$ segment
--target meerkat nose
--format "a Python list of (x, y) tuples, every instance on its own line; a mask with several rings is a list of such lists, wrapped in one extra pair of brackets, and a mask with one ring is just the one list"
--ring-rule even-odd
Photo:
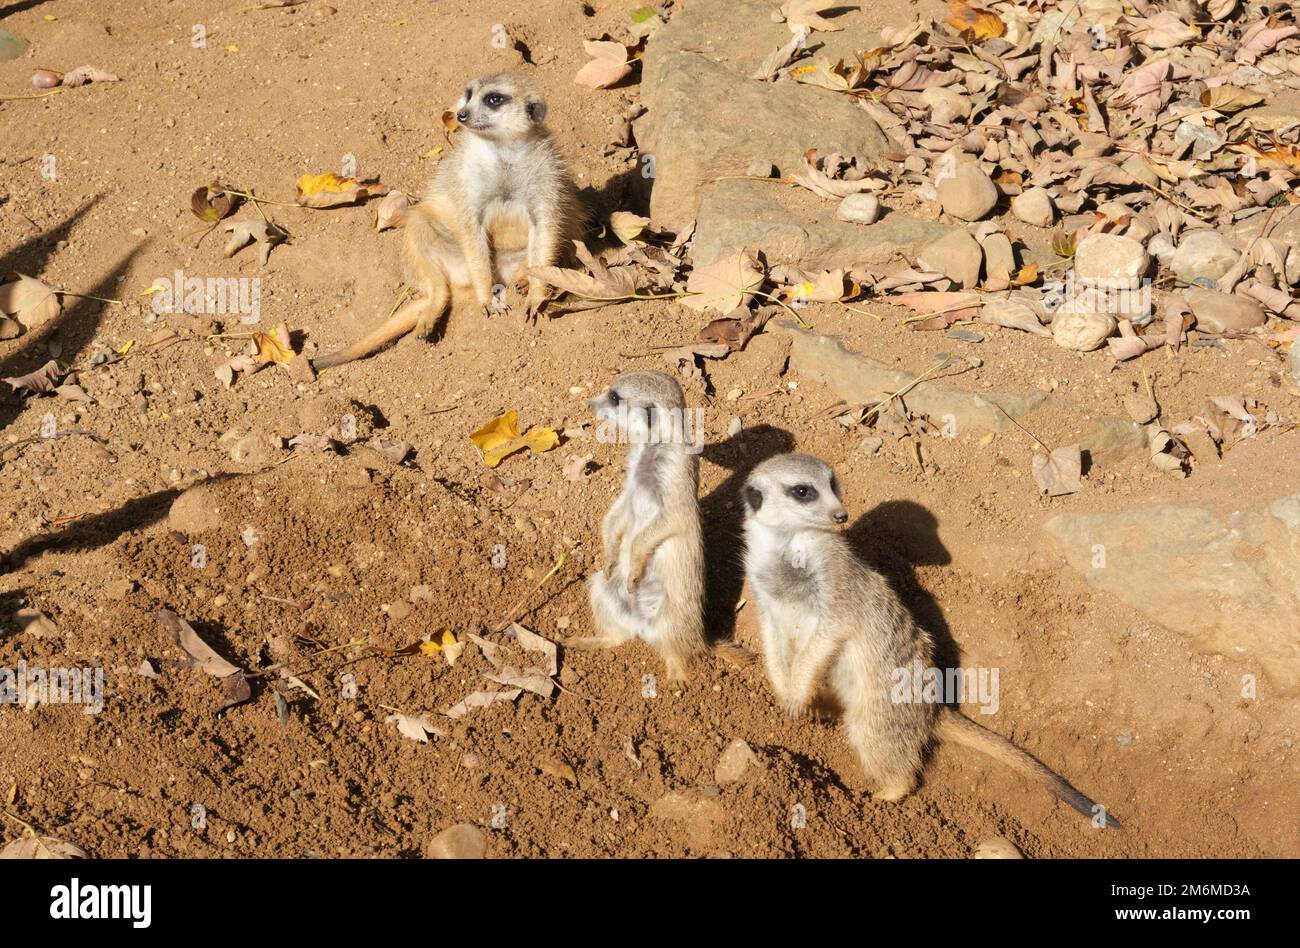
[(467, 122), (469, 118), (469, 113), (468, 109), (463, 109), (456, 113), (456, 117), (457, 121), (463, 124)]
[(833, 514), (833, 518), (836, 523), (842, 524), (848, 521), (848, 514), (842, 510)]

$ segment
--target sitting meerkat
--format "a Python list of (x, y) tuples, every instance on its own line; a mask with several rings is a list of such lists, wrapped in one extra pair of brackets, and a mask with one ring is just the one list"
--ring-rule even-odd
[[(769, 678), (782, 708), (793, 717), (805, 715), (823, 685), (841, 710), (848, 739), (869, 779), (879, 787), (877, 798), (897, 802), (916, 788), (927, 746), (936, 739), (949, 739), (982, 752), (1038, 782), (1075, 809), (1091, 818), (1104, 811), (1034, 757), (949, 707), (935, 702), (895, 700), (895, 671), (933, 665), (932, 637), (918, 626), (883, 576), (861, 563), (837, 527), (848, 520), (835, 473), (825, 462), (805, 454), (782, 454), (756, 466), (744, 485), (746, 553), (744, 570), (759, 612), (763, 654)], [(1103, 816), (1105, 823), (1118, 828), (1115, 818)]]
[[(582, 223), (575, 188), (564, 160), (543, 123), (548, 106), (528, 78), (511, 72), (475, 78), (467, 87), (456, 109), (456, 118), (466, 133), (433, 173), (426, 198), (409, 211), (404, 226), (404, 254), (413, 284), (423, 296), (404, 305), (382, 324), (355, 344), (312, 361), (319, 370), (367, 356), (412, 330), (428, 337), (451, 301), (453, 291), (471, 289), (484, 315), (509, 311), (499, 287), (512, 286), (525, 268), (555, 265), (571, 250), (571, 241), (580, 235)], [(534, 318), (547, 293), (544, 282), (529, 276), (526, 313)]]
[(685, 399), (675, 379), (660, 372), (630, 372), (617, 377), (608, 389), (588, 401), (601, 423), (618, 429), (619, 439), (630, 442), (624, 486), (602, 522), (604, 568), (588, 579), (588, 594), (597, 635), (567, 639), (566, 645), (581, 648), (613, 647), (639, 636), (665, 659), (668, 681), (683, 682), (688, 661), (708, 650), (703, 630), (704, 561), (702, 532), (697, 497), (698, 457), (685, 442)]

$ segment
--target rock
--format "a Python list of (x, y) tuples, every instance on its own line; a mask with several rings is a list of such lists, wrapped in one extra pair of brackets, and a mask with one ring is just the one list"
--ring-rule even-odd
[(1057, 515), (1046, 522), (1045, 530), (1058, 543), (1070, 565), (1098, 590), (1111, 594), (1162, 625), (1190, 636), (1196, 646), (1231, 657), (1235, 666), (1244, 651), (1282, 688), (1300, 692), (1300, 595), (1300, 558), (1293, 552), (1300, 547), (1300, 494), (1291, 494), (1264, 506), (1228, 508), (1223, 512), (1201, 507), (1162, 505), (1106, 513)]
[(974, 851), (972, 859), (1024, 859), (1025, 857), (1014, 843), (1004, 837), (995, 837), (981, 842)]
[(858, 450), (869, 456), (873, 456), (879, 453), (883, 446), (884, 442), (882, 438), (875, 436), (866, 436), (858, 443)]
[(1137, 287), (1149, 268), (1150, 260), (1142, 244), (1130, 238), (1111, 234), (1095, 234), (1080, 242), (1076, 248), (1073, 261), (1073, 271), (1076, 279), (1085, 283), (1106, 287)]
[(169, 527), (189, 537), (219, 528), (223, 522), (217, 495), (212, 488), (204, 485), (197, 485), (182, 492), (172, 503), (167, 516)]
[(1186, 300), (1196, 319), (1196, 329), (1215, 333), (1252, 330), (1261, 326), (1266, 322), (1266, 313), (1258, 302), (1243, 296), (1206, 289), (1194, 289), (1186, 292)]
[(1170, 263), (1170, 267), (1181, 282), (1191, 283), (1198, 278), (1219, 279), (1232, 269), (1240, 257), (1240, 253), (1230, 239), (1217, 231), (1209, 228), (1186, 233), (1180, 241)]
[[(790, 336), (790, 366), (800, 377), (825, 384), (847, 402), (872, 404), (889, 394), (913, 383), (919, 373), (894, 369), (881, 362), (846, 349), (837, 338), (805, 331), (789, 320), (778, 320), (768, 324), (768, 332)], [(1047, 401), (1045, 394), (1026, 397), (1005, 393), (977, 393), (928, 381), (916, 385), (907, 395), (908, 407), (938, 420), (952, 414), (960, 431), (1000, 431), (1010, 426), (1007, 415), (1018, 421)]]
[(802, 198), (791, 191), (756, 181), (734, 180), (720, 182), (701, 203), (694, 243), (695, 266), (705, 266), (734, 252), (737, 246), (763, 250), (770, 265), (783, 263), (811, 270), (881, 265), (901, 256), (913, 257), (920, 248), (953, 230), (949, 226), (923, 221), (896, 212), (868, 227), (836, 220), (829, 213), (810, 215)]
[(1052, 323), (1052, 338), (1057, 345), (1077, 351), (1091, 351), (1101, 346), (1106, 338), (1113, 333), (1117, 325), (1115, 317), (1107, 313), (1093, 313), (1065, 312), (1057, 314)]
[(837, 219), (849, 222), (869, 225), (875, 223), (880, 214), (880, 200), (874, 195), (864, 192), (846, 196), (841, 202), (837, 209), (836, 214)]
[(994, 208), (998, 199), (998, 191), (991, 178), (974, 162), (962, 162), (957, 165), (955, 173), (938, 182), (936, 187), (939, 201), (944, 211), (950, 215), (964, 221), (979, 221)]
[(1014, 250), (1008, 237), (1003, 233), (994, 233), (985, 236), (979, 243), (983, 252), (985, 277), (990, 284), (1009, 285), (1011, 277), (1016, 271)]
[(725, 820), (725, 814), (717, 798), (717, 789), (712, 792), (691, 790), (684, 792), (671, 792), (653, 802), (649, 809), (650, 816), (657, 819), (683, 824), (690, 844), (696, 848), (707, 848), (712, 841), (715, 824)]
[(1293, 379), (1300, 386), (1300, 342), (1293, 341), (1289, 353), (1288, 361)]
[(1162, 233), (1157, 233), (1150, 238), (1146, 245), (1148, 253), (1153, 257), (1163, 266), (1170, 266), (1176, 251), (1175, 244), (1168, 234)]
[(399, 600), (390, 604), (387, 612), (388, 616), (391, 620), (399, 622), (408, 618), (411, 612), (411, 606), (406, 603)]
[(1155, 419), (1159, 412), (1158, 405), (1146, 388), (1140, 388), (1127, 394), (1124, 399), (1124, 406), (1131, 419), (1138, 424), (1145, 424)]
[(577, 776), (573, 767), (560, 757), (547, 755), (540, 758), (537, 763), (537, 767), (541, 772), (573, 785), (577, 785)]
[(778, 176), (776, 167), (772, 162), (764, 159), (756, 159), (747, 166), (745, 173), (748, 175), (761, 178), (770, 178)]
[(963, 288), (973, 288), (978, 287), (983, 255), (980, 245), (970, 234), (963, 230), (956, 230), (927, 246), (917, 258), (924, 269), (943, 273)]
[[(759, 158), (787, 170), (801, 167), (806, 149), (876, 158), (894, 148), (878, 125), (847, 96), (799, 82), (761, 83), (747, 78), (775, 46), (786, 41), (769, 21), (770, 5), (764, 0), (697, 0), (676, 11), (670, 21), (649, 39), (642, 60), (640, 97), (647, 110), (633, 125), (642, 160), (639, 172), (653, 178), (650, 209), (656, 224), (675, 230), (691, 222), (719, 174), (738, 173)], [(809, 139), (810, 128), (815, 128), (815, 142)]]
[(761, 766), (759, 759), (748, 743), (738, 737), (728, 745), (721, 755), (715, 768), (715, 781), (720, 785), (735, 783), (744, 779)]
[(486, 857), (486, 839), (482, 831), (472, 824), (462, 823), (443, 831), (433, 838), (428, 845), (428, 856), (437, 859), (480, 859)]
[(1135, 422), (1113, 417), (1104, 417), (1099, 419), (1095, 426), (1079, 439), (1080, 450), (1086, 452), (1092, 462), (1117, 460), (1126, 457), (1140, 455), (1148, 450), (1148, 438), (1144, 429)]
[(1011, 202), (1011, 211), (1016, 218), (1027, 224), (1040, 227), (1050, 227), (1055, 219), (1055, 206), (1048, 191), (1040, 187), (1031, 187), (1013, 198)]

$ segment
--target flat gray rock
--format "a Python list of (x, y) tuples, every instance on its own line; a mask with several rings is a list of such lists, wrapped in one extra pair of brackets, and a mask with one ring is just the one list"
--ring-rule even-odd
[(924, 246), (953, 231), (947, 225), (915, 219), (897, 212), (888, 213), (874, 224), (864, 225), (836, 220), (837, 203), (782, 184), (736, 180), (717, 183), (700, 205), (693, 252), (696, 266), (706, 266), (740, 248), (763, 251), (769, 264), (786, 263), (810, 269), (850, 268), (858, 264), (881, 265), (902, 254), (911, 257)]
[(1167, 505), (1107, 513), (1058, 515), (1045, 523), (1046, 532), (1056, 540), (1069, 564), (1094, 587), (1115, 596), (1165, 627), (1188, 633), (1198, 646), (1233, 658), (1244, 654), (1261, 664), (1278, 685), (1291, 691), (1300, 686), (1300, 561), (1300, 493), (1253, 509), (1220, 513), (1210, 509)]

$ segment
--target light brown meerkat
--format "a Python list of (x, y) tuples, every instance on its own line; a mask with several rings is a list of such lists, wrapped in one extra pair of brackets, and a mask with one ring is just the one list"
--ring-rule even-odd
[(879, 787), (876, 798), (896, 802), (916, 789), (927, 747), (936, 739), (949, 739), (982, 752), (1030, 778), (1097, 823), (1119, 828), (1117, 821), (1037, 759), (946, 705), (928, 701), (899, 700), (899, 671), (932, 667), (935, 646), (929, 634), (918, 626), (885, 578), (861, 562), (837, 527), (848, 520), (835, 471), (816, 457), (798, 453), (778, 455), (755, 467), (744, 487), (747, 580), (758, 608), (765, 666), (780, 705), (792, 718), (804, 716), (823, 687), (841, 711), (846, 734), (868, 778)]
[(630, 443), (624, 485), (602, 522), (604, 567), (588, 579), (588, 591), (596, 635), (567, 639), (565, 645), (581, 648), (614, 647), (638, 637), (658, 651), (665, 661), (668, 681), (683, 682), (689, 660), (708, 651), (703, 629), (704, 564), (703, 541), (697, 494), (699, 441), (692, 440), (683, 391), (674, 378), (659, 372), (630, 372), (619, 376), (588, 404), (598, 417), (598, 436)]
[[(367, 356), (413, 330), (428, 337), (451, 302), (454, 291), (471, 290), (485, 317), (508, 310), (503, 289), (514, 284), (527, 267), (553, 266), (563, 260), (581, 231), (582, 217), (568, 167), (544, 124), (547, 105), (528, 77), (515, 73), (500, 73), (474, 79), (466, 88), (455, 111), (464, 134), (434, 172), (425, 198), (408, 212), (404, 228), (404, 256), (413, 286), (423, 295), (395, 311), (385, 322), (353, 345), (312, 361), (319, 370)], [(547, 295), (544, 282), (529, 276), (525, 315), (533, 318)]]

